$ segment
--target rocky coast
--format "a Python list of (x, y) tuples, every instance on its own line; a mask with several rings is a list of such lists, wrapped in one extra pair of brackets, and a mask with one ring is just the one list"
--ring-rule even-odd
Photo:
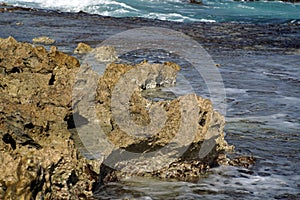
[[(254, 158), (250, 156), (231, 158), (226, 158), (226, 153), (234, 148), (228, 145), (224, 137), (225, 118), (214, 109), (210, 100), (194, 95), (179, 97), (172, 100), (153, 102), (143, 97), (141, 92), (152, 87), (161, 87), (165, 84), (175, 84), (176, 76), (180, 66), (175, 63), (152, 64), (145, 62), (134, 65), (114, 62), (108, 65), (102, 77), (95, 75), (90, 67), (81, 65), (80, 56), (72, 53), (79, 42), (87, 43), (82, 50), (78, 49), (74, 53), (84, 53), (92, 51), (94, 47), (109, 36), (128, 29), (146, 26), (154, 26), (171, 28), (185, 33), (199, 42), (210, 52), (227, 52), (232, 49), (239, 50), (279, 52), (299, 54), (300, 42), (300, 28), (298, 24), (261, 25), (245, 24), (209, 24), (203, 23), (185, 24), (135, 18), (119, 19), (81, 13), (60, 13), (55, 11), (35, 10), (10, 7), (2, 4), (0, 24), (0, 138), (0, 199), (93, 199), (93, 190), (100, 185), (129, 176), (147, 176), (170, 180), (192, 181), (199, 178), (210, 168), (222, 165), (230, 165), (248, 167), (254, 163)], [(142, 75), (137, 84), (137, 88), (131, 97), (129, 109), (136, 124), (143, 125), (150, 123), (149, 112), (156, 112), (157, 107), (167, 110), (166, 120), (167, 127), (154, 134), (144, 133), (138, 137), (128, 136), (118, 125), (114, 116), (120, 116), (120, 122), (124, 118), (122, 110), (112, 114), (111, 104), (112, 88), (115, 88), (118, 80), (132, 69), (138, 69), (143, 67), (150, 68), (152, 73)], [(86, 158), (81, 154), (74, 139), (76, 132), (76, 120), (84, 123), (77, 127), (83, 129), (91, 123), (98, 123), (115, 147), (106, 151), (102, 160)], [(72, 101), (74, 88), (78, 81), (76, 77), (82, 68), (90, 76), (95, 76), (97, 83), (97, 91), (94, 99), (98, 121), (93, 119), (88, 111), (77, 110)], [(196, 133), (190, 144), (184, 142), (186, 138), (178, 138), (170, 148), (167, 155), (157, 150), (169, 144), (180, 128), (187, 129), (187, 127), (178, 127), (180, 116), (180, 102), (184, 98), (190, 102), (184, 110), (192, 117), (185, 120), (194, 121)], [(211, 153), (200, 160), (197, 153), (206, 139), (213, 143)], [(46, 35), (54, 39), (44, 45), (30, 44), (34, 38)], [(150, 163), (145, 153), (156, 151), (155, 159)], [(124, 150), (137, 153), (137, 157), (126, 156), (122, 157)], [(164, 163), (164, 167), (157, 170), (157, 162), (166, 160), (171, 162)], [(178, 156), (183, 148), (185, 153)]]
[[(158, 164), (165, 167), (156, 171), (156, 166), (150, 166), (151, 162), (144, 160), (144, 154), (149, 151), (167, 146), (171, 139), (175, 137), (182, 120), (180, 116), (180, 99), (176, 100), (154, 103), (142, 97), (139, 89), (132, 96), (130, 109), (137, 124), (145, 124), (149, 120), (148, 112), (159, 107), (163, 108), (168, 111), (166, 126), (156, 134), (145, 132), (143, 137), (134, 138), (119, 128), (112, 113), (111, 102), (112, 90), (121, 76), (131, 69), (136, 68), (151, 69), (150, 74), (143, 74), (138, 84), (139, 88), (149, 88), (146, 84), (154, 81), (154, 85), (174, 84), (179, 66), (174, 63), (166, 63), (166, 65), (142, 63), (136, 66), (120, 64), (110, 64), (103, 75), (99, 80), (95, 102), (97, 109), (98, 120), (110, 141), (115, 144), (115, 148), (106, 154), (107, 160), (114, 156), (122, 157), (122, 149), (140, 154), (138, 157), (115, 161), (109, 168), (116, 169), (112, 172), (107, 172), (106, 161), (85, 159), (80, 153), (71, 137), (71, 129), (76, 129), (75, 118), (82, 117), (88, 124), (91, 118), (86, 110), (82, 112), (76, 111), (76, 107), (72, 109), (72, 93), (73, 89), (78, 82), (75, 78), (80, 68), (79, 61), (75, 58), (59, 51), (53, 45), (48, 52), (43, 46), (34, 47), (30, 44), (17, 42), (12, 36), (0, 41), (1, 75), (1, 158), (1, 197), (5, 199), (21, 198), (26, 199), (60, 199), (64, 198), (71, 199), (92, 197), (93, 184), (103, 184), (109, 181), (115, 181), (126, 176), (154, 176), (162, 178), (188, 181), (198, 177), (210, 167), (220, 163), (227, 164), (230, 160), (226, 160), (225, 151), (230, 148), (224, 139), (224, 118), (213, 109), (211, 102), (195, 95), (183, 97), (181, 99), (189, 99), (190, 104), (185, 105), (187, 114), (192, 118), (185, 119), (187, 124), (196, 117), (195, 126), (196, 134), (190, 145), (184, 135), (174, 141), (176, 147), (170, 147), (170, 156), (158, 151), (153, 157)], [(197, 151), (206, 138), (214, 141), (212, 153), (202, 159), (198, 159)], [(168, 159), (179, 153), (178, 149), (186, 147), (184, 155), (174, 159)], [(116, 115), (122, 118), (122, 108), (119, 108)], [(189, 129), (186, 127), (180, 127), (184, 131)], [(84, 102), (85, 95), (80, 98)], [(192, 113), (196, 108), (196, 116)], [(162, 161), (170, 161), (162, 165)]]

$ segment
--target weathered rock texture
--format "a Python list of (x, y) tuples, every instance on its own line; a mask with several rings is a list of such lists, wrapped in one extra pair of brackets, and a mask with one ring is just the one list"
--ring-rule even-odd
[(54, 46), (49, 53), (42, 47), (34, 47), (29, 44), (19, 43), (11, 37), (0, 41), (0, 112), (0, 199), (77, 199), (81, 197), (91, 197), (94, 178), (92, 168), (93, 163), (83, 158), (76, 150), (65, 120), (71, 115), (71, 93), (75, 75), (79, 67), (78, 59), (57, 51)]
[[(177, 64), (168, 62), (161, 64), (151, 64), (144, 62), (134, 66), (126, 64), (110, 63), (101, 78), (88, 64), (80, 67), (78, 59), (57, 51), (56, 47), (51, 47), (49, 52), (42, 46), (34, 47), (30, 44), (17, 42), (14, 38), (10, 37), (6, 39), (0, 39), (0, 171), (0, 199), (67, 199), (92, 198), (92, 191), (96, 183), (102, 184), (106, 182), (117, 180), (125, 176), (137, 175), (142, 176), (154, 176), (159, 178), (191, 181), (197, 178), (209, 168), (221, 164), (230, 164), (237, 165), (241, 161), (245, 164), (245, 159), (228, 160), (224, 152), (230, 148), (224, 139), (224, 117), (214, 110), (211, 101), (192, 94), (169, 100), (155, 102), (143, 97), (141, 90), (175, 84), (177, 72), (181, 69)], [(97, 162), (83, 158), (76, 148), (71, 132), (84, 134), (81, 140), (89, 151), (96, 144), (94, 149), (100, 151), (102, 157)], [(112, 61), (117, 58), (113, 48), (104, 47), (97, 50), (94, 55), (95, 59), (104, 62)], [(103, 138), (98, 137), (99, 126), (103, 131)], [(86, 141), (91, 142), (88, 146)]]
[(85, 54), (90, 52), (94, 49), (92, 47), (87, 44), (83, 43), (78, 43), (78, 44), (74, 51), (74, 54)]
[(32, 41), (34, 43), (40, 44), (51, 45), (55, 43), (56, 41), (53, 39), (49, 37), (45, 36), (40, 36), (42, 37), (33, 38)]
[[(107, 67), (104, 74), (99, 80), (96, 98), (97, 102), (96, 110), (100, 125), (107, 137), (114, 147), (111, 153), (103, 163), (100, 170), (101, 176), (100, 178), (103, 183), (121, 178), (128, 175), (153, 176), (164, 178), (189, 181), (197, 178), (210, 167), (217, 166), (222, 154), (224, 163), (225, 158), (223, 153), (230, 148), (224, 139), (224, 135), (223, 131), (225, 122), (224, 117), (214, 110), (211, 101), (192, 94), (180, 97), (173, 100), (154, 102), (147, 99), (142, 96), (141, 91), (145, 89), (175, 84), (177, 71), (181, 68), (174, 63), (156, 64), (150, 64), (145, 62), (134, 66), (123, 64), (112, 64)], [(137, 86), (132, 88), (131, 84)]]

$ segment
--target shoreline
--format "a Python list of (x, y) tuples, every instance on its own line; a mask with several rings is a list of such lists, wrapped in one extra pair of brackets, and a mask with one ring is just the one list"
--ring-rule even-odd
[[(233, 56), (252, 54), (264, 55), (277, 54), (285, 55), (290, 54), (300, 55), (300, 26), (293, 24), (266, 24), (262, 25), (248, 24), (216, 23), (184, 23), (135, 18), (120, 18), (106, 17), (84, 13), (62, 13), (55, 11), (19, 9), (10, 12), (4, 12), (0, 13), (0, 38), (14, 37), (19, 41), (26, 43), (32, 43), (32, 39), (42, 36), (47, 36), (55, 40), (55, 44), (44, 45), (34, 44), (34, 51), (29, 46), (29, 52), (38, 51), (39, 58), (43, 60), (48, 56), (60, 65), (65, 65), (60, 61), (67, 59), (69, 64), (60, 69), (52, 68), (45, 72), (38, 72), (37, 80), (41, 83), (45, 80), (49, 80), (42, 84), (40, 91), (54, 87), (56, 87), (60, 90), (54, 90), (54, 97), (47, 100), (39, 109), (48, 104), (50, 110), (50, 114), (53, 118), (57, 117), (63, 119), (64, 123), (68, 122), (72, 126), (70, 111), (68, 108), (70, 99), (66, 102), (60, 98), (63, 91), (69, 91), (70, 88), (59, 88), (62, 85), (69, 87), (69, 81), (73, 81), (71, 76), (78, 66), (79, 62), (75, 61), (71, 57), (61, 52), (73, 55), (74, 50), (79, 42), (83, 42), (95, 47), (109, 37), (126, 30), (147, 26), (151, 26), (167, 28), (182, 32), (196, 40), (214, 57), (220, 56), (219, 61), (221, 61), (224, 54), (228, 60)], [(51, 166), (58, 167), (57, 166), (70, 173), (64, 175), (63, 179), (66, 180), (65, 186), (61, 191), (68, 195), (68, 191), (63, 191), (77, 184), (78, 180), (82, 187), (89, 188), (83, 193), (76, 194), (76, 188), (71, 190), (79, 197), (89, 196), (97, 181), (99, 168), (92, 168), (93, 163), (88, 163), (78, 154), (73, 152), (74, 148), (73, 140), (68, 138), (70, 134), (64, 125), (59, 125), (55, 126), (51, 123), (41, 124), (37, 126), (30, 122), (29, 116), (24, 126), (25, 131), (29, 132), (35, 137), (32, 139), (41, 139), (34, 134), (52, 129), (52, 134), (48, 140), (50, 142), (54, 140), (60, 141), (62, 146), (58, 151), (64, 151), (64, 148), (70, 148), (72, 152), (67, 152), (66, 158), (72, 163), (75, 159), (79, 169), (73, 166), (77, 171), (73, 171), (69, 169), (64, 169), (63, 159), (55, 158), (56, 163)], [(50, 166), (50, 171), (44, 171), (40, 168), (41, 177), (38, 177), (32, 184), (38, 185), (34, 189), (34, 195), (37, 191), (37, 198), (41, 182), (48, 176), (47, 172), (52, 173)], [(19, 78), (26, 83), (26, 80), (23, 76), (23, 72), (16, 69), (12, 66), (10, 70), (11, 80), (15, 77)], [(58, 113), (65, 113), (69, 118), (65, 118), (62, 116), (52, 116)], [(12, 125), (14, 130), (19, 130), (20, 122)], [(55, 182), (55, 187), (60, 187), (63, 185), (59, 182)], [(63, 138), (57, 133), (61, 131), (66, 135)], [(8, 135), (5, 139), (8, 143), (12, 143)], [(58, 111), (53, 108), (53, 104), (58, 104)], [(15, 41), (11, 40), (6, 43), (15, 45)], [(34, 148), (39, 147), (34, 143), (30, 143)], [(62, 104), (66, 109), (61, 112)], [(40, 46), (46, 46), (47, 52)], [(27, 76), (33, 76), (29, 73), (24, 73)], [(11, 158), (11, 163), (15, 164), (13, 158)], [(89, 179), (86, 183), (80, 182)], [(10, 157), (6, 151), (5, 156)], [(2, 190), (0, 182), (0, 195)], [(48, 141), (43, 141), (44, 146)], [(59, 52), (54, 46), (58, 46)], [(10, 150), (8, 145), (4, 147)], [(51, 149), (44, 148), (48, 150), (53, 153)], [(245, 163), (245, 159), (239, 162)], [(21, 101), (27, 102), (26, 98)], [(8, 107), (4, 101), (3, 105)], [(4, 124), (0, 123), (2, 129)], [(84, 171), (83, 175), (78, 173)], [(25, 45), (29, 44), (19, 44), (20, 46)], [(69, 66), (74, 64), (74, 68)], [(53, 156), (58, 156), (54, 152)], [(76, 160), (79, 156), (81, 160)], [(62, 130), (60, 126), (65, 127)], [(98, 167), (94, 162), (94, 166)]]
[[(292, 18), (262, 18), (254, 16), (249, 16), (255, 20), (250, 22), (248, 18), (243, 19), (246, 21), (237, 18), (236, 20), (230, 19), (225, 20), (221, 18), (219, 20), (213, 19), (207, 19), (203, 18), (195, 19), (187, 21), (181, 21), (164, 18), (160, 18), (137, 16), (126, 16), (128, 15), (122, 16), (114, 17), (114, 15), (103, 15), (99, 13), (91, 13), (81, 10), (63, 10), (52, 8), (42, 8), (36, 7), (38, 8), (31, 7), (27, 5), (13, 5), (3, 2), (0, 5), (0, 12), (3, 12), (3, 9), (1, 7), (8, 7), (12, 7), (7, 9), (11, 11), (15, 9), (24, 10), (36, 10), (48, 12), (69, 13), (83, 13), (91, 15), (96, 15), (106, 17), (110, 17), (122, 19), (123, 18), (135, 18), (155, 20), (162, 21), (176, 22), (183, 23), (196, 23), (200, 22), (207, 23), (224, 23), (259, 24), (299, 24), (299, 15)], [(299, 0), (271, 0), (263, 3), (274, 2), (294, 5), (298, 5), (300, 2)], [(204, 6), (209, 6), (209, 4), (205, 4), (201, 1), (197, 2), (197, 1), (193, 3), (185, 2), (187, 4), (198, 4), (199, 7)], [(239, 0), (235, 0), (235, 2), (242, 2), (246, 3), (257, 2), (262, 2), (259, 0), (249, 0), (243, 1)]]
[(214, 23), (200, 22), (191, 22), (185, 23), (133, 17), (119, 18), (90, 14), (83, 12), (73, 13), (69, 13), (50, 10), (34, 9), (4, 6), (9, 9), (0, 13), (1, 17), (0, 22), (0, 37), (5, 38), (12, 36), (19, 41), (32, 43), (32, 39), (41, 36), (47, 36), (56, 40), (55, 45), (62, 51), (70, 53), (77, 45), (80, 42), (86, 43), (94, 47), (109, 37), (117, 33), (134, 28), (139, 28), (145, 26), (150, 26), (168, 28), (184, 33), (201, 44), (206, 50), (239, 50), (262, 51), (266, 50), (271, 51), (279, 51), (283, 52), (296, 50), (300, 48), (300, 25), (296, 24), (257, 24), (218, 22)]
[[(0, 99), (0, 137), (0, 159), (3, 172), (0, 176), (0, 197), (4, 199), (11, 198), (37, 199), (42, 198), (49, 199), (76, 198), (93, 199), (93, 192), (99, 191), (111, 182), (117, 182), (125, 178), (137, 176), (144, 177), (153, 177), (166, 181), (178, 181), (193, 182), (198, 179), (210, 169), (219, 166), (233, 166), (247, 168), (252, 166), (256, 159), (252, 156), (237, 156), (233, 158), (226, 157), (227, 153), (233, 152), (234, 146), (228, 144), (224, 137), (225, 117), (213, 109), (211, 101), (195, 94), (184, 95), (175, 99), (156, 102), (148, 100), (141, 95), (141, 90), (135, 91), (132, 97), (130, 105), (131, 114), (135, 116), (135, 123), (146, 126), (151, 110), (158, 107), (165, 110), (167, 118), (163, 127), (157, 132), (151, 129), (136, 136), (134, 131), (125, 132), (120, 128), (116, 118), (124, 117), (122, 109), (127, 109), (122, 103), (117, 111), (118, 117), (114, 117), (111, 104), (113, 90), (125, 73), (135, 70), (142, 70), (136, 74), (146, 78), (136, 78), (140, 81), (139, 87), (153, 88), (150, 83), (155, 82), (155, 87), (162, 87), (166, 84), (175, 84), (177, 72), (181, 67), (175, 63), (169, 62), (162, 64), (151, 64), (146, 61), (136, 65), (118, 64), (111, 60), (102, 77), (88, 65), (80, 65), (79, 60), (65, 53), (61, 52), (54, 46), (48, 51), (42, 46), (35, 46), (28, 43), (18, 42), (12, 37), (0, 39), (0, 89), (3, 95)], [(100, 153), (100, 157), (86, 158), (74, 138), (78, 135), (89, 143), (84, 143), (86, 148), (95, 155)], [(106, 47), (101, 50), (97, 49), (97, 55), (117, 59)], [(204, 152), (204, 156), (200, 158), (198, 154), (201, 150), (203, 145), (209, 148), (209, 152)], [(161, 115), (154, 119), (160, 126)], [(104, 131), (105, 135), (99, 134), (99, 126)], [(88, 109), (91, 103), (95, 106), (95, 110)], [(96, 96), (91, 97), (91, 93), (96, 89)], [(187, 126), (191, 125), (195, 126), (192, 130)], [(93, 88), (95, 82), (97, 87)]]

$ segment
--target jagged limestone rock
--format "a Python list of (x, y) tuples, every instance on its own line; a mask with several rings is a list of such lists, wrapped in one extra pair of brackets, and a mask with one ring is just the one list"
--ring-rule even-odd
[(102, 172), (101, 178), (102, 182), (112, 180), (116, 180), (122, 177), (135, 175), (146, 176), (154, 176), (162, 178), (173, 178), (179, 180), (183, 179), (180, 173), (169, 173), (171, 168), (179, 168), (185, 166), (191, 170), (185, 170), (184, 180), (190, 180), (195, 178), (194, 172), (198, 170), (197, 176), (210, 167), (216, 165), (218, 157), (230, 148), (225, 140), (223, 131), (225, 122), (224, 117), (214, 110), (211, 101), (197, 96), (193, 94), (179, 97), (173, 100), (154, 102), (143, 97), (141, 91), (156, 87), (160, 87), (166, 85), (174, 85), (176, 81), (176, 76), (180, 67), (174, 63), (156, 64), (151, 64), (144, 62), (135, 66), (124, 64), (117, 64), (113, 63), (108, 65), (102, 77), (99, 79), (96, 98), (97, 101), (96, 110), (101, 129), (105, 132), (107, 139), (113, 147), (111, 152), (104, 161), (101, 168)]
[(4, 71), (0, 75), (0, 164), (1, 171), (0, 176), (0, 199), (76, 199), (80, 197), (91, 198), (93, 185), (97, 181), (94, 174), (93, 168), (97, 171), (100, 165), (95, 162), (89, 161), (81, 156), (75, 146), (68, 129), (67, 117), (72, 115), (71, 106), (72, 92), (75, 76), (79, 68), (79, 61), (73, 57), (60, 52), (53, 46), (48, 53), (44, 47), (34, 47), (30, 44), (17, 42), (14, 38), (0, 39), (0, 68)]
[[(224, 139), (223, 129), (225, 121), (223, 116), (214, 110), (211, 101), (192, 94), (179, 97), (169, 100), (155, 102), (145, 98), (142, 94), (142, 90), (175, 84), (177, 72), (181, 69), (176, 63), (152, 64), (145, 62), (135, 65), (111, 63), (107, 67), (105, 73), (101, 77), (89, 66), (80, 66), (83, 73), (78, 76), (80, 70), (79, 61), (73, 57), (58, 51), (56, 47), (51, 47), (49, 53), (43, 46), (34, 47), (30, 44), (17, 42), (13, 37), (0, 40), (0, 91), (0, 168), (3, 169), (0, 174), (0, 199), (67, 199), (92, 198), (92, 190), (96, 182), (102, 183), (133, 175), (148, 176), (170, 179), (190, 181), (197, 178), (209, 168), (221, 164), (231, 164), (223, 152), (229, 147)], [(84, 137), (94, 145), (108, 143), (112, 146), (102, 152), (105, 159), (96, 161), (88, 160), (80, 155), (75, 145), (72, 134), (82, 129), (86, 131)], [(97, 130), (91, 130), (89, 124), (98, 125), (104, 132), (104, 138), (90, 137), (88, 132)], [(109, 51), (110, 56), (106, 56), (102, 61), (107, 62), (114, 60), (115, 56)], [(242, 159), (230, 161), (235, 165)]]

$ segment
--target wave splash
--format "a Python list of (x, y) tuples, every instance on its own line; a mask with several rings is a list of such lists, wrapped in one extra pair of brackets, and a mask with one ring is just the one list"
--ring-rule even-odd
[(277, 1), (270, 2), (262, 1), (250, 2), (225, 0), (221, 1), (217, 0), (203, 0), (204, 5), (199, 5), (189, 4), (187, 0), (83, 0), (65, 0), (61, 1), (51, 0), (6, 0), (7, 3), (20, 6), (56, 10), (67, 12), (76, 12), (83, 11), (92, 14), (97, 14), (106, 16), (121, 17), (141, 17), (155, 19), (185, 22), (199, 21), (206, 22), (230, 22), (275, 23), (273, 22), (281, 23), (295, 21), (299, 21), (300, 17), (299, 12), (300, 8), (300, 4), (284, 3)]
[(104, 0), (83, 0), (85, 1), (77, 0), (66, 0), (62, 1), (50, 0), (21, 0), (19, 1), (8, 1), (8, 3), (15, 4), (15, 5), (33, 7), (38, 8), (57, 9), (63, 11), (72, 12), (87, 11), (91, 10), (90, 11), (94, 10), (95, 7), (100, 7), (98, 8), (104, 7), (108, 8), (112, 6), (122, 7), (126, 9), (136, 10), (135, 9), (129, 6), (124, 3), (116, 1)]

